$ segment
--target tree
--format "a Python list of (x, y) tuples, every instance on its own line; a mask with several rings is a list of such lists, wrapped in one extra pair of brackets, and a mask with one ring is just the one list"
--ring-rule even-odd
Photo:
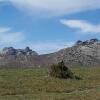
[(66, 78), (64, 79), (70, 78), (71, 78), (71, 79), (76, 77), (74, 75), (69, 68), (65, 66), (64, 61), (59, 62), (58, 64), (54, 64), (50, 66), (49, 70), (49, 74), (51, 77), (60, 78)]

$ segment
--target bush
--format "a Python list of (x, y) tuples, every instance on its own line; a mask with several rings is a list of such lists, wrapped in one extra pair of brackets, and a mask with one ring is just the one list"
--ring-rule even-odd
[(65, 66), (64, 62), (63, 61), (61, 62), (57, 63), (59, 64), (54, 64), (50, 66), (49, 71), (49, 76), (57, 78), (66, 78), (64, 79), (71, 78), (72, 79), (76, 77), (74, 75), (69, 68)]

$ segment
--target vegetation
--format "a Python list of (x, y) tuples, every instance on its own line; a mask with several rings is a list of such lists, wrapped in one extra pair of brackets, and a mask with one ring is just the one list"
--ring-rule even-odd
[(70, 79), (74, 78), (74, 76), (72, 72), (70, 71), (72, 70), (68, 70), (70, 69), (66, 66), (65, 65), (63, 61), (59, 62), (58, 64), (54, 64), (50, 66), (49, 70), (49, 74), (51, 77), (60, 78), (66, 78), (64, 79), (72, 78)]
[(61, 79), (57, 78), (47, 77), (48, 73), (46, 69), (11, 69), (5, 70), (7, 69), (1, 69), (0, 72), (0, 100), (100, 100), (100, 68), (70, 68), (74, 75), (76, 75), (82, 77), (82, 80), (76, 81), (78, 80), (66, 79)]

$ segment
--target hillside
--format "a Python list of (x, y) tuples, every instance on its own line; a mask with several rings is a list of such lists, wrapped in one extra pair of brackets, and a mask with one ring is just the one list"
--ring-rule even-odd
[(73, 66), (100, 66), (100, 41), (96, 39), (90, 39), (92, 40), (82, 41), (77, 41), (74, 46), (71, 46), (73, 47), (63, 49), (55, 53), (46, 55), (44, 55), (46, 56), (42, 55), (46, 62), (47, 62), (46, 60), (48, 60), (48, 62), (49, 63), (53, 62), (52, 63), (58, 62), (62, 60), (64, 61), (66, 65)]
[(43, 55), (39, 55), (34, 51), (33, 51), (28, 47), (22, 50), (23, 49), (14, 49), (13, 47), (5, 48), (3, 50), (0, 55), (0, 67), (6, 68), (10, 67), (11, 68), (19, 68), (23, 67), (25, 68), (38, 66), (36, 67), (48, 67), (48, 65), (55, 63), (56, 63), (62, 60), (64, 61), (66, 65), (71, 66), (100, 66), (100, 40), (96, 39), (90, 39), (92, 40), (82, 41), (77, 41), (74, 46), (60, 50), (57, 52), (50, 54)]

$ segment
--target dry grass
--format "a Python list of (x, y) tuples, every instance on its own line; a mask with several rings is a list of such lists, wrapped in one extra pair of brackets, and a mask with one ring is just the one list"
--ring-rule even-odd
[(0, 70), (0, 100), (100, 100), (100, 68), (72, 68), (71, 70), (77, 75), (81, 77), (83, 79), (81, 80), (75, 80), (67, 79), (69, 80), (59, 79), (55, 79), (48, 77), (47, 76), (47, 71), (44, 69), (10, 69), (8, 70), (4, 69)]

